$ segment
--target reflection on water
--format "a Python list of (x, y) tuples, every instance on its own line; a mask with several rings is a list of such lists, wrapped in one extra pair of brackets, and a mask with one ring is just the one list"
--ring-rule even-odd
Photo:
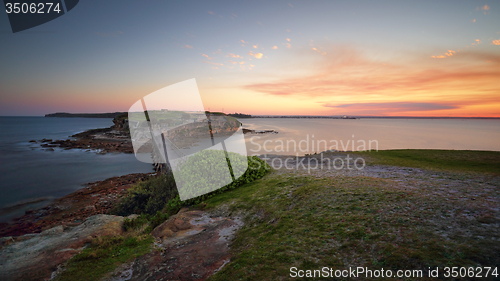
[(255, 118), (251, 119), (240, 119), (244, 128), (259, 130), (269, 129), (278, 131), (278, 134), (246, 134), (245, 138), (249, 155), (271, 154), (292, 155), (320, 152), (331, 149), (351, 151), (355, 150), (396, 149), (445, 149), (468, 150), (483, 150), (500, 151), (500, 120), (496, 119), (390, 119), (378, 118), (356, 119), (303, 119), (281, 118)]

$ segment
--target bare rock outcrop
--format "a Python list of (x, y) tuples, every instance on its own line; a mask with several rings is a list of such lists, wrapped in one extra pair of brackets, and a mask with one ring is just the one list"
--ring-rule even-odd
[(85, 244), (91, 241), (92, 238), (103, 236), (114, 236), (122, 234), (124, 217), (100, 214), (88, 218), (81, 224), (75, 227), (57, 226), (37, 234), (29, 234), (17, 237), (12, 237), (0, 250), (0, 280), (42, 280), (49, 279), (53, 271), (61, 264), (82, 250)]
[(116, 281), (121, 280), (205, 280), (225, 265), (230, 260), (229, 244), (235, 233), (243, 224), (240, 219), (215, 216), (203, 211), (196, 210), (190, 211), (184, 209), (154, 229), (151, 234), (155, 239), (160, 251), (153, 251), (118, 269), (108, 280)]

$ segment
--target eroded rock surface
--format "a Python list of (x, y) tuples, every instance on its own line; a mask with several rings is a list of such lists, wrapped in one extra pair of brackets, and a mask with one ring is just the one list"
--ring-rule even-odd
[(153, 230), (152, 234), (155, 238), (159, 251), (154, 251), (139, 258), (129, 265), (126, 278), (115, 277), (109, 280), (204, 280), (224, 266), (229, 260), (229, 244), (235, 233), (243, 224), (241, 220), (237, 218), (232, 219), (218, 216), (212, 216), (206, 212), (181, 210), (177, 215), (173, 216)]
[(100, 214), (90, 217), (81, 224), (75, 227), (57, 226), (37, 234), (31, 234), (15, 237), (14, 241), (3, 246), (0, 250), (0, 280), (42, 280), (50, 278), (53, 271), (56, 270), (58, 265), (63, 263), (77, 253), (82, 250), (83, 246), (95, 237), (102, 236), (114, 236), (122, 234), (123, 217)]

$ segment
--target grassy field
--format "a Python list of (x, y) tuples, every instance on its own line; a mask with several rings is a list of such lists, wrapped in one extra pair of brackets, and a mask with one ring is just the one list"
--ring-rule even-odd
[[(440, 279), (444, 279), (444, 267), (474, 267), (477, 274), (477, 267), (500, 267), (500, 209), (499, 152), (408, 150), (394, 150), (365, 153), (360, 153), (370, 165), (384, 165), (419, 168), (416, 172), (408, 173), (411, 168), (393, 168), (390, 177), (379, 177), (335, 171), (308, 174), (304, 172), (275, 170), (260, 179), (212, 197), (201, 203), (205, 210), (214, 212), (229, 211), (232, 215), (242, 217), (245, 224), (231, 244), (232, 260), (209, 280), (290, 280), (290, 267), (304, 270), (317, 270), (323, 267), (342, 270), (351, 267), (366, 267), (371, 270), (390, 269), (395, 275), (397, 270), (422, 270), (423, 278), (397, 278), (401, 280), (427, 280), (428, 269), (439, 267)], [(108, 272), (118, 265), (148, 251), (151, 242), (143, 232), (141, 238), (132, 243), (129, 237), (114, 241), (98, 241), (69, 263), (69, 270), (61, 277), (87, 276), (89, 280)], [(491, 271), (487, 279), (483, 270), (481, 280), (496, 280)]]
[[(306, 270), (320, 269), (325, 266), (336, 269), (362, 266), (373, 270), (377, 269), (406, 270), (422, 270), (424, 278), (428, 273), (428, 268), (440, 267), (440, 278), (444, 278), (444, 267), (459, 267), (500, 266), (499, 189), (500, 182), (490, 174), (498, 174), (499, 153), (462, 151), (404, 150), (400, 151), (383, 151), (368, 154), (371, 166), (379, 164), (430, 169), (430, 173), (421, 175), (387, 179), (339, 174), (317, 176), (275, 171), (263, 179), (207, 200), (208, 206), (214, 208), (227, 208), (234, 214), (243, 214), (246, 224), (232, 245), (233, 260), (210, 280), (271, 280), (290, 279), (290, 267)], [(485, 279), (483, 274), (483, 280), (497, 279), (491, 275)]]
[[(460, 221), (449, 210), (457, 211), (456, 202), (447, 201), (445, 197), (427, 195), (395, 188), (390, 180), (367, 178), (336, 178), (320, 179), (301, 176), (270, 175), (260, 181), (210, 199), (207, 204), (214, 207), (227, 204), (233, 213), (248, 213), (246, 226), (239, 232), (233, 246), (234, 259), (211, 280), (274, 280), (288, 277), (292, 266), (302, 269), (320, 269), (325, 266), (341, 269), (349, 267), (365, 266), (374, 269), (421, 269), (425, 271), (428, 267), (463, 266), (499, 266), (498, 226), (480, 228), (480, 224), (498, 224), (497, 217), (481, 215), (473, 220)], [(473, 231), (471, 237), (461, 236), (457, 228)], [(467, 203), (457, 209), (468, 209)]]
[(498, 175), (500, 175), (500, 152), (486, 151), (469, 151), (447, 150), (407, 150), (387, 150), (367, 152), (358, 152), (356, 153), (372, 159), (371, 164), (411, 167), (449, 171), (488, 173)]
[(74, 257), (66, 264), (65, 269), (55, 280), (59, 281), (68, 280), (99, 280), (118, 266), (135, 258), (143, 255), (151, 251), (151, 245), (153, 241), (152, 237), (148, 235), (143, 235), (135, 236), (132, 232), (123, 237), (101, 237), (94, 239), (89, 247), (85, 249), (80, 253)]

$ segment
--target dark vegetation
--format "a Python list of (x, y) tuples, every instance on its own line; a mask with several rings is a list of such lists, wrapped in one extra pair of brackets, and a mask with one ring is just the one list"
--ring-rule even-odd
[(123, 112), (105, 113), (69, 113), (61, 112), (63, 113), (58, 113), (46, 114), (45, 117), (63, 117), (68, 118), (66, 117), (86, 118), (114, 118), (121, 115), (127, 114), (127, 112)]
[[(187, 206), (199, 203), (206, 199), (223, 192), (237, 187), (255, 180), (264, 176), (270, 168), (264, 161), (255, 156), (247, 157), (248, 164), (248, 168), (242, 176), (233, 182), (210, 193), (181, 202), (179, 197), (173, 175), (170, 173), (156, 177), (144, 182), (138, 184), (129, 190), (128, 195), (116, 206), (112, 212), (117, 215), (127, 216), (131, 214), (140, 214), (153, 216), (158, 212), (166, 214), (171, 214), (175, 213), (183, 206)], [(192, 170), (183, 172), (187, 174), (194, 173), (197, 166), (188, 165)], [(195, 158), (190, 161), (195, 161)]]
[(253, 118), (252, 115), (248, 114), (238, 113), (231, 113), (233, 114), (228, 114), (229, 116), (237, 118)]
[(90, 245), (79, 254), (72, 258), (66, 266), (66, 270), (54, 280), (98, 280), (121, 264), (134, 259), (151, 251), (152, 238), (149, 234), (153, 229), (178, 211), (182, 207), (200, 203), (206, 199), (225, 192), (264, 176), (271, 169), (265, 162), (256, 157), (248, 157), (249, 169), (241, 176), (241, 180), (219, 189), (211, 193), (185, 201), (180, 201), (172, 174), (161, 175), (139, 183), (130, 189), (127, 196), (115, 207), (112, 213), (119, 215), (141, 214), (133, 219), (126, 218), (124, 222), (125, 233), (119, 237), (102, 237), (94, 239)]

